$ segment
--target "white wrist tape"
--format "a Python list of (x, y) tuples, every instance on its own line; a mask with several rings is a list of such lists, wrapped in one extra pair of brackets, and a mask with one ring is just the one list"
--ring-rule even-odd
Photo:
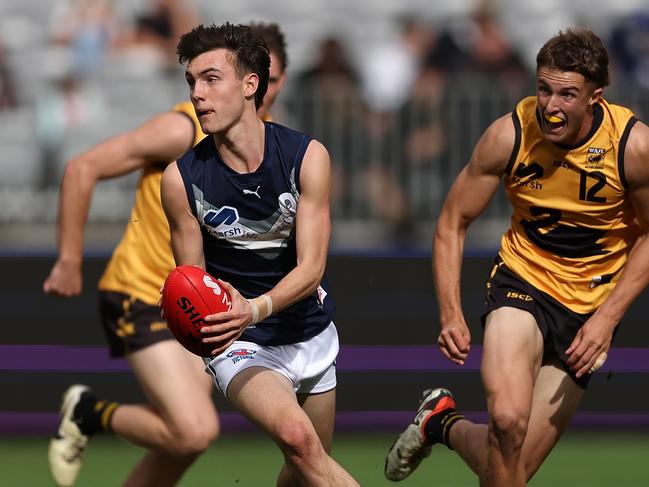
[(262, 297), (265, 299), (267, 307), (267, 313), (266, 318), (268, 317), (272, 314), (273, 306), (272, 298), (268, 295), (266, 294), (264, 294), (260, 297)]
[(264, 294), (259, 297), (264, 299), (266, 306), (266, 312), (264, 316), (262, 316), (259, 307), (255, 301), (256, 298), (247, 300), (251, 307), (252, 315), (252, 320), (250, 326), (257, 324), (260, 321), (265, 319), (272, 314), (273, 303), (272, 298), (268, 295)]
[(250, 325), (254, 325), (259, 322), (259, 309), (256, 303), (255, 303), (253, 299), (247, 299), (247, 300), (251, 307), (252, 315), (252, 320), (250, 324)]

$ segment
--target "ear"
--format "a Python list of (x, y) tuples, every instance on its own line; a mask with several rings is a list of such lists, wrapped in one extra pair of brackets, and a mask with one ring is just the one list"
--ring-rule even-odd
[(589, 106), (593, 106), (595, 103), (599, 102), (602, 96), (603, 92), (603, 88), (599, 87), (594, 90), (590, 97), (589, 102), (588, 101)]
[(243, 83), (243, 93), (246, 98), (253, 98), (257, 90), (259, 83), (259, 79), (257, 73), (249, 73), (244, 76)]

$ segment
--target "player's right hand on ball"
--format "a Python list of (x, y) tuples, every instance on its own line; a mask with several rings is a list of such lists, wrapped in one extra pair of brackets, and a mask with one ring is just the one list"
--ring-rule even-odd
[(229, 311), (224, 311), (217, 314), (208, 315), (205, 317), (206, 325), (200, 330), (205, 336), (202, 341), (206, 344), (214, 344), (215, 348), (212, 353), (215, 355), (219, 354), (240, 337), (245, 329), (249, 324), (251, 320), (250, 303), (229, 283), (219, 279), (218, 282), (226, 291), (230, 299), (231, 307)]
[(80, 265), (77, 265), (57, 260), (50, 273), (43, 285), (43, 292), (51, 295), (65, 297), (77, 296), (81, 293), (82, 285), (82, 275)]

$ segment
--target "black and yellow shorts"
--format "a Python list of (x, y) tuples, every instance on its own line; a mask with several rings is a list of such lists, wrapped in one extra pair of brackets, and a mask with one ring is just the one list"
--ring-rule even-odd
[(486, 322), (486, 317), (490, 312), (502, 307), (511, 307), (527, 311), (533, 315), (543, 338), (544, 346), (544, 360), (556, 356), (560, 359), (566, 371), (581, 388), (586, 388), (592, 375), (586, 374), (577, 379), (567, 364), (568, 357), (565, 353), (579, 330), (592, 314), (579, 314), (569, 309), (548, 294), (539, 290), (522, 279), (512, 271), (501, 261), (497, 258), (494, 270), (487, 282), (485, 308), (481, 319), (483, 328)]
[(99, 291), (99, 308), (103, 328), (109, 344), (111, 357), (121, 357), (129, 353), (135, 352), (163, 340), (174, 339), (173, 335), (167, 327), (165, 320), (161, 316), (161, 309), (156, 305), (152, 305), (144, 302), (127, 294), (117, 292)]

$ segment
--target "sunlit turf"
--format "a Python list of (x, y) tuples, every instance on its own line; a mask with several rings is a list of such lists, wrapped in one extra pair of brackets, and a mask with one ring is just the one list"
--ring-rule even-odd
[[(566, 434), (539, 472), (529, 485), (535, 487), (634, 487), (649, 486), (649, 432), (626, 433), (618, 432), (596, 433), (575, 431)], [(383, 478), (384, 454), (394, 438), (394, 434), (340, 433), (336, 435), (333, 456), (351, 472), (363, 486), (376, 487), (391, 485), (450, 487), (477, 486), (477, 480), (455, 453), (442, 446), (434, 447), (432, 454), (411, 477), (398, 484), (389, 482)], [(272, 442), (260, 434), (241, 434), (227, 433), (200, 458), (186, 475), (180, 485), (185, 487), (250, 486), (273, 486), (282, 460), (281, 454)], [(0, 443), (0, 486), (39, 487), (53, 485), (47, 469), (47, 438), (1, 438)], [(120, 485), (133, 465), (137, 462), (143, 450), (113, 438), (97, 437), (92, 440), (85, 455), (85, 463), (77, 482), (78, 487), (112, 487)]]

